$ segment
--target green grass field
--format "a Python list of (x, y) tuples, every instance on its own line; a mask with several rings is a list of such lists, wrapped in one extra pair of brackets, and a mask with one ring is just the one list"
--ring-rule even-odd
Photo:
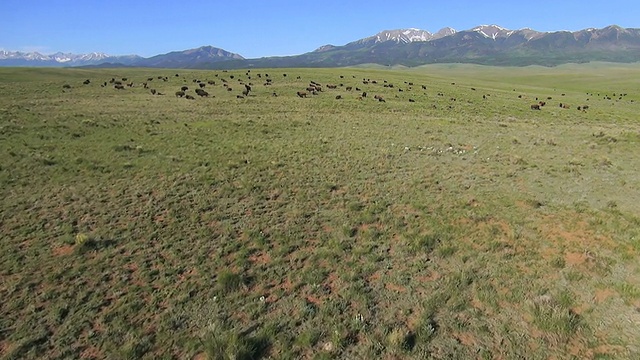
[[(497, 68), (467, 65), (432, 65), (409, 69), (257, 69), (228, 72), (154, 69), (0, 69), (0, 359), (268, 359), (565, 359), (635, 359), (640, 357), (640, 121), (640, 65), (586, 64), (555, 67)], [(312, 81), (323, 85), (318, 95), (296, 96)], [(196, 96), (197, 79), (205, 84), (209, 97)], [(185, 85), (195, 101), (174, 96)], [(111, 79), (122, 82), (125, 89), (115, 90)], [(547, 102), (538, 112), (530, 107), (539, 101)], [(250, 95), (237, 98), (250, 82)]]

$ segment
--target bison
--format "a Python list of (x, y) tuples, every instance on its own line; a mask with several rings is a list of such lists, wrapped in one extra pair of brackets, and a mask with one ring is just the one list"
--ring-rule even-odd
[(209, 95), (209, 93), (202, 89), (199, 88), (195, 90), (196, 94), (202, 97), (208, 97)]
[(306, 92), (302, 92), (298, 91), (297, 94), (297, 96), (301, 98), (305, 98), (307, 97), (307, 93)]
[(540, 110), (540, 105), (538, 104), (532, 104), (531, 107), (532, 110)]
[(186, 95), (185, 98), (189, 100), (196, 100), (194, 99), (196, 98), (191, 95)]
[(178, 91), (175, 93), (176, 97), (180, 97), (181, 98), (185, 96), (185, 92), (183, 91)]

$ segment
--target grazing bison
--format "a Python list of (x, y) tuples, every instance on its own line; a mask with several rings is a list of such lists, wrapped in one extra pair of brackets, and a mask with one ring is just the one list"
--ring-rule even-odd
[(538, 104), (532, 104), (531, 107), (532, 110), (540, 110), (540, 105)]
[(115, 89), (120, 90), (124, 89), (124, 86), (120, 84), (115, 84), (114, 87)]
[(342, 99), (341, 95), (338, 95), (334, 98), (337, 100)]
[(231, 87), (227, 87), (227, 91), (232, 91), (232, 88)]
[(307, 93), (306, 92), (302, 92), (298, 91), (297, 94), (297, 96), (301, 98), (305, 98), (307, 97)]
[(90, 84), (90, 80), (88, 79), (87, 79), (82, 83), (85, 85), (86, 85)]
[(244, 99), (244, 96), (240, 95), (237, 95), (236, 98), (239, 99)]
[(201, 88), (205, 88), (206, 84), (204, 83), (199, 83), (199, 87)]
[(181, 89), (183, 91), (188, 91), (189, 88), (186, 86), (182, 86)]
[(157, 92), (156, 89), (150, 89), (150, 91), (152, 95), (156, 95)]
[(176, 97), (180, 97), (181, 98), (185, 96), (185, 92), (183, 91), (178, 91), (175, 93)]
[(204, 90), (199, 88), (195, 90), (196, 94), (202, 97), (207, 97), (209, 96), (208, 92), (207, 92)]
[(413, 102), (412, 103), (416, 101), (413, 99), (409, 99), (409, 102)]
[(64, 89), (69, 89), (72, 87), (68, 84), (65, 84), (61, 87)]
[(196, 98), (191, 95), (186, 95), (185, 98), (189, 100), (196, 100), (194, 99)]
[(421, 86), (423, 90), (426, 90), (428, 88), (424, 85)]
[(367, 96), (367, 92), (363, 92), (361, 96), (362, 98), (366, 98)]
[(345, 88), (347, 91), (352, 91), (353, 89), (353, 87), (349, 86)]

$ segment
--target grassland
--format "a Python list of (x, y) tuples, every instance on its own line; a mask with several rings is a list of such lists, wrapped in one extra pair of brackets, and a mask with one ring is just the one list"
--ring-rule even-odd
[[(473, 359), (632, 358), (640, 357), (640, 177), (639, 65), (584, 64), (550, 68), (496, 68), (473, 66), (428, 66), (411, 69), (256, 69), (230, 72), (145, 69), (0, 69), (0, 355), (1, 359), (132, 358), (164, 359), (289, 358)], [(195, 78), (205, 82), (209, 97), (189, 100), (173, 96), (184, 85), (194, 97)], [(312, 81), (325, 85), (317, 96), (296, 97)], [(109, 82), (111, 78), (135, 84), (118, 91)], [(253, 83), (250, 95), (239, 99), (242, 83)], [(539, 112), (529, 109), (537, 98), (547, 103)], [(152, 95), (142, 82), (166, 95)], [(385, 103), (373, 100), (373, 95), (384, 95)]]

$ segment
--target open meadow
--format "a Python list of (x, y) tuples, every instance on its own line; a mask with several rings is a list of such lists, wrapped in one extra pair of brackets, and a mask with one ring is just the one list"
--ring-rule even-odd
[(222, 70), (0, 68), (0, 359), (517, 359), (638, 359), (640, 350), (640, 64), (595, 64), (554, 67), (495, 68), (470, 65), (432, 65), (415, 68), (266, 69)]

